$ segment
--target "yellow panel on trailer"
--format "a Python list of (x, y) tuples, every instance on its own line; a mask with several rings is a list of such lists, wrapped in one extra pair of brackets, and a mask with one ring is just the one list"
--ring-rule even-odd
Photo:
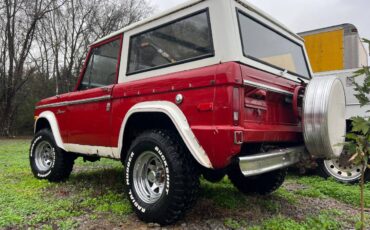
[(319, 72), (344, 69), (345, 65), (344, 54), (344, 29), (337, 29), (339, 30), (323, 32), (317, 34), (313, 34), (302, 36), (305, 41), (305, 45), (309, 58), (313, 72)]

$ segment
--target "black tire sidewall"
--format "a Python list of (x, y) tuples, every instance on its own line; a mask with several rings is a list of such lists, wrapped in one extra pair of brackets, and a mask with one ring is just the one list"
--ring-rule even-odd
[(278, 189), (283, 183), (285, 179), (287, 172), (286, 168), (276, 170), (255, 176), (245, 177), (242, 173), (238, 165), (235, 165), (230, 168), (228, 172), (228, 176), (233, 185), (241, 192), (247, 195), (253, 194), (266, 195), (270, 194)]
[[(171, 180), (174, 174), (172, 162), (169, 158), (169, 152), (167, 152), (167, 148), (153, 138), (143, 137), (131, 147), (129, 151), (125, 161), (124, 180), (126, 193), (135, 211), (141, 219), (143, 219), (146, 221), (152, 221), (158, 218), (162, 212), (164, 214), (171, 204), (174, 195), (173, 192), (173, 186), (171, 186)], [(140, 199), (136, 192), (134, 188), (133, 179), (133, 171), (135, 163), (139, 156), (146, 151), (151, 151), (157, 155), (162, 161), (165, 167), (165, 186), (162, 194), (160, 198), (154, 203), (150, 204), (146, 203)]]
[[(58, 157), (59, 149), (56, 145), (53, 137), (50, 131), (46, 130), (40, 130), (35, 136), (31, 143), (29, 154), (30, 163), (32, 171), (35, 176), (36, 177), (40, 179), (47, 179), (51, 177), (53, 173), (56, 163)], [(35, 156), (35, 151), (37, 147), (42, 141), (46, 141), (51, 145), (54, 156), (54, 161), (53, 161), (51, 166), (48, 170), (44, 171), (39, 169), (37, 166)]]
[(219, 182), (226, 176), (226, 172), (222, 171), (212, 170), (203, 170), (203, 172), (202, 174), (204, 179), (208, 181), (208, 182), (215, 183)]

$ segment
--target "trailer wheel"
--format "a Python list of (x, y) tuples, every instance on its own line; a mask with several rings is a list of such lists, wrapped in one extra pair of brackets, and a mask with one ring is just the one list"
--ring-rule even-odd
[[(337, 182), (345, 183), (354, 184), (359, 182), (361, 178), (361, 166), (348, 162), (351, 156), (344, 150), (339, 158), (335, 158), (327, 160), (320, 159), (318, 162), (317, 174), (326, 179), (330, 177), (334, 178)], [(365, 181), (370, 180), (370, 170), (366, 167), (365, 176)]]
[(125, 162), (124, 179), (125, 189), (129, 199), (135, 212), (140, 219), (146, 222), (154, 222), (163, 225), (171, 224), (182, 218), (186, 210), (192, 207), (196, 200), (198, 194), (199, 184), (199, 173), (197, 172), (196, 163), (183, 145), (173, 133), (163, 130), (153, 130), (144, 132), (135, 139), (128, 152)]
[(259, 175), (255, 176), (245, 177), (242, 173), (238, 165), (233, 165), (228, 172), (228, 176), (230, 180), (237, 189), (241, 192), (245, 194), (252, 194), (267, 195), (275, 191), (284, 183), (285, 177), (287, 173), (287, 169), (281, 169), (269, 172)]
[(72, 153), (68, 153), (58, 147), (55, 142), (52, 132), (48, 129), (43, 129), (38, 132), (35, 136), (31, 143), (29, 159), (31, 168), (33, 173), (36, 178), (41, 179), (46, 179), (52, 182), (56, 182), (63, 181), (68, 178), (72, 171), (74, 163), (76, 157)]

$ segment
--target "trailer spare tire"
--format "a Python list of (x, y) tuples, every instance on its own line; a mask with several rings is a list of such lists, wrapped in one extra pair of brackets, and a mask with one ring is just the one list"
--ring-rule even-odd
[(314, 158), (324, 158), (329, 159), (339, 157), (343, 149), (343, 145), (341, 145), (345, 140), (346, 127), (345, 114), (345, 94), (343, 86), (340, 80), (334, 76), (328, 77), (317, 77), (312, 79), (306, 88), (303, 106), (303, 121), (304, 139), (307, 149)]

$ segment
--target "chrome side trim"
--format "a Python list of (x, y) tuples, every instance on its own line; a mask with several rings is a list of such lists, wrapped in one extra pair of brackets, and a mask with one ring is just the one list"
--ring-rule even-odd
[(300, 146), (296, 147), (292, 147), (284, 149), (275, 150), (270, 152), (265, 153), (261, 153), (248, 156), (239, 157), (239, 165), (242, 172), (244, 176), (252, 176), (261, 174), (287, 167), (294, 164), (298, 162), (303, 158), (306, 153), (304, 146)]
[(113, 159), (119, 159), (119, 157), (117, 158), (117, 152), (118, 148), (115, 147), (99, 146), (83, 145), (71, 143), (64, 143), (65, 150), (67, 150), (69, 152), (80, 153), (86, 155), (97, 155), (101, 157), (109, 158)]
[(293, 95), (293, 92), (292, 92), (285, 90), (280, 89), (275, 87), (266, 85), (264, 84), (258, 83), (251, 81), (247, 80), (243, 80), (244, 85), (247, 85), (252, 86), (257, 88), (266, 90), (278, 93), (289, 95)]
[(70, 101), (61, 102), (57, 103), (53, 103), (39, 106), (36, 106), (36, 109), (51, 108), (53, 108), (63, 106), (72, 105), (89, 103), (94, 102), (96, 102), (108, 100), (112, 97), (110, 95), (106, 95), (104, 96), (96, 97), (87, 99), (83, 99)]

